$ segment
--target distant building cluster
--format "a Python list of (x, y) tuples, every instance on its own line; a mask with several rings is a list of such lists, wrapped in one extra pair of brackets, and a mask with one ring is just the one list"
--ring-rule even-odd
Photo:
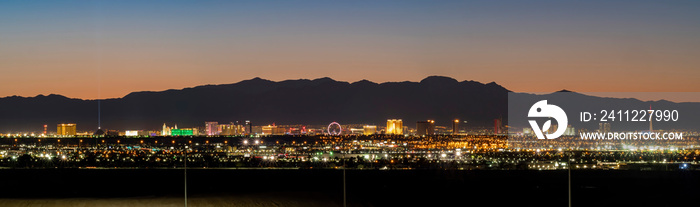
[(418, 121), (416, 125), (416, 135), (421, 136), (430, 135), (434, 135), (435, 133), (435, 127), (434, 120), (429, 120), (425, 121)]
[(274, 125), (263, 126), (262, 129), (262, 135), (281, 135), (285, 134), (286, 130), (285, 128), (279, 127), (273, 124)]
[[(259, 136), (282, 135), (328, 135), (329, 133), (329, 127), (333, 127), (333, 131), (330, 135), (375, 135), (379, 134), (392, 135), (417, 136), (444, 135), (463, 135), (468, 133), (464, 130), (460, 129), (460, 120), (456, 119), (449, 122), (451, 126), (439, 126), (435, 120), (416, 121), (415, 129), (405, 125), (402, 119), (393, 119), (387, 119), (386, 126), (369, 124), (345, 124), (341, 125), (334, 122), (335, 126), (323, 125), (276, 125), (275, 123), (255, 126), (248, 120), (223, 123), (215, 121), (205, 121), (203, 125), (197, 126), (180, 127), (176, 124), (163, 123), (162, 128), (158, 130), (135, 129), (117, 130), (111, 129), (109, 130), (100, 128), (95, 131), (78, 131), (77, 123), (65, 123), (57, 124), (57, 128), (56, 133), (51, 132), (47, 132), (47, 125), (43, 125), (43, 131), (38, 134), (33, 133), (0, 134), (0, 136), (53, 136), (60, 137), (83, 136), (116, 136), (137, 137), (160, 136)], [(471, 131), (472, 134), (493, 134), (484, 129), (480, 131)]]
[(611, 124), (609, 123), (599, 123), (599, 127), (598, 132), (606, 133), (611, 132)]
[(60, 136), (75, 136), (76, 134), (76, 124), (58, 124), (57, 127), (57, 132), (56, 134)]
[(169, 127), (165, 124), (163, 126), (162, 134), (161, 132), (160, 136), (188, 136), (199, 135), (198, 130), (197, 128), (185, 128), (179, 129), (176, 124), (173, 128)]
[(387, 119), (387, 124), (385, 133), (388, 134), (399, 135), (403, 135), (403, 121), (400, 119), (389, 119), (388, 121)]

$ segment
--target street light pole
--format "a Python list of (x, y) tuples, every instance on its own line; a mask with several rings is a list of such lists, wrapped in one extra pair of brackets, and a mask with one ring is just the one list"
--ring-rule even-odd
[(187, 207), (188, 202), (187, 201), (187, 153), (188, 147), (186, 144), (185, 148), (184, 157), (184, 197), (185, 205), (183, 206)]
[(571, 184), (571, 157), (570, 153), (568, 157), (567, 163), (569, 163), (567, 167), (568, 169), (568, 201), (569, 207), (572, 207), (572, 201)]
[(347, 153), (343, 153), (343, 206), (345, 207), (347, 206), (346, 193), (346, 163), (345, 165), (346, 160), (345, 155)]

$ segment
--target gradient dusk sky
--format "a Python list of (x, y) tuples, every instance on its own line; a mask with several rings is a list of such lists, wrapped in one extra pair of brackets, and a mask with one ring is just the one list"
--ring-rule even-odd
[(259, 77), (276, 81), (290, 79), (329, 77), (337, 80), (353, 82), (365, 79), (376, 82), (399, 81), (418, 81), (430, 75), (449, 76), (459, 80), (473, 80), (486, 83), (494, 81), (513, 91), (555, 91), (563, 89), (585, 92), (700, 91), (700, 1), (347, 1), (148, 1), (0, 1), (0, 97), (15, 95), (61, 94), (69, 97), (95, 99), (121, 97), (133, 91), (156, 91), (208, 84), (224, 84)]

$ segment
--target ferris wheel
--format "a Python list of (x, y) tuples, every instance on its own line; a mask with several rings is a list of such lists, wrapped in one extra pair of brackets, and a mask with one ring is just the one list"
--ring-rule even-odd
[(340, 135), (342, 131), (342, 128), (339, 123), (335, 122), (333, 122), (328, 125), (327, 132), (330, 135)]

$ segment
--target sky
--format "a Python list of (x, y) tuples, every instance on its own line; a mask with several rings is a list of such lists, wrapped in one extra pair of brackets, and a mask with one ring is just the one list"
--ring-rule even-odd
[(125, 1), (0, 1), (0, 97), (18, 95), (59, 94), (75, 98), (89, 99), (122, 97), (133, 91), (157, 91), (209, 84), (227, 84), (258, 77), (273, 80), (330, 78), (351, 82), (367, 79), (374, 82), (417, 81), (431, 75), (449, 76), (461, 81), (495, 82), (516, 92), (568, 90), (582, 92), (700, 92), (700, 1), (386, 1)]

